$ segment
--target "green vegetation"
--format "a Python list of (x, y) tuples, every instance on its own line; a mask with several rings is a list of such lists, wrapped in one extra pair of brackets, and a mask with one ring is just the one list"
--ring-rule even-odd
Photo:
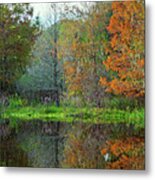
[(3, 119), (11, 119), (11, 124), (12, 126), (16, 126), (18, 122), (23, 121), (39, 120), (50, 121), (62, 121), (66, 122), (81, 121), (87, 123), (121, 123), (132, 124), (137, 128), (144, 128), (144, 108), (131, 110), (130, 112), (130, 109), (122, 110), (114, 108), (113, 109), (103, 108), (98, 108), (78, 107), (80, 108), (67, 106), (66, 107), (60, 106), (62, 107), (57, 107), (51, 104), (46, 105), (38, 103), (38, 104), (32, 103), (34, 104), (29, 105), (27, 101), (19, 98), (12, 98), (9, 105), (6, 109), (3, 115)]

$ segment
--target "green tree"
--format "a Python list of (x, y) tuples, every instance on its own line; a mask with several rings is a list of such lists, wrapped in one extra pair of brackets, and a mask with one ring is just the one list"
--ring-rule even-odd
[[(51, 55), (53, 45), (51, 42), (53, 37), (52, 35), (53, 31), (51, 27), (47, 28), (49, 29), (43, 31), (39, 37), (37, 39), (32, 49), (32, 55), (31, 59), (32, 63), (27, 67), (26, 72), (17, 82), (16, 85), (18, 92), (23, 96), (28, 96), (31, 91), (31, 95), (36, 94), (38, 93), (36, 92), (44, 92), (45, 95), (48, 91), (49, 93), (52, 98), (55, 94), (56, 88), (54, 82), (55, 84), (55, 78), (54, 74), (55, 70), (55, 62)], [(59, 60), (56, 68), (58, 75), (57, 79), (57, 83), (59, 94), (60, 94), (63, 88), (63, 78), (62, 80), (63, 73), (63, 69), (60, 61)], [(42, 97), (37, 97), (40, 98)]]
[(33, 10), (29, 5), (30, 4), (1, 4), (0, 7), (0, 61), (0, 79), (1, 91), (6, 92), (12, 92), (15, 80), (19, 78), (23, 73), (27, 64), (28, 64), (30, 59), (29, 57), (31, 50), (32, 45), (34, 42), (35, 38), (38, 33), (38, 26), (39, 24), (35, 21), (34, 23), (32, 22)]

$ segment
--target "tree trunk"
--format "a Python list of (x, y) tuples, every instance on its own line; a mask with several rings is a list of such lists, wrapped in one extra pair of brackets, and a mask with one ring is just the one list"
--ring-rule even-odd
[(59, 91), (58, 80), (58, 71), (57, 73), (58, 64), (57, 49), (57, 42), (58, 36), (57, 21), (57, 16), (56, 3), (53, 7), (54, 13), (54, 51), (53, 55), (54, 63), (54, 80), (55, 96), (55, 102), (57, 107), (61, 106), (60, 105)]

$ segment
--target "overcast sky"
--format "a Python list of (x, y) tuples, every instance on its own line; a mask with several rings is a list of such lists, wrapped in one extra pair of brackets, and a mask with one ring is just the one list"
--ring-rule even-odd
[[(50, 7), (51, 5), (51, 3), (31, 3), (32, 8), (33, 6), (34, 12), (34, 17), (38, 16), (40, 17), (40, 21), (42, 25), (45, 25), (47, 21), (50, 17), (50, 15), (52, 12)], [(81, 2), (82, 3), (79, 2), (75, 3), (75, 2), (73, 3), (68, 3), (66, 4), (70, 6), (70, 7), (74, 5), (78, 6), (80, 9), (80, 7), (82, 8), (81, 4), (83, 3)], [(62, 10), (64, 6), (64, 3), (58, 3), (58, 5)]]
[(41, 24), (44, 24), (49, 16), (50, 12), (50, 3), (31, 3), (32, 8), (33, 6), (34, 12), (34, 17), (39, 16), (40, 18)]

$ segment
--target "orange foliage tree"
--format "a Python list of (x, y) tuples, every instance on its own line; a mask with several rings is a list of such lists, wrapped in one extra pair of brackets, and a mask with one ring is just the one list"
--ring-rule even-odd
[(118, 95), (123, 95), (127, 97), (138, 98), (143, 98), (145, 93), (144, 90), (144, 4), (142, 1), (138, 1), (134, 0), (136, 1), (113, 2), (112, 7), (113, 14), (111, 17), (109, 25), (107, 28), (111, 36), (109, 45), (106, 50), (108, 55), (107, 59), (102, 63), (105, 65), (106, 71), (110, 72), (110, 77), (100, 77), (100, 83), (106, 87), (106, 91)]
[(59, 45), (60, 51), (59, 50), (60, 59), (64, 59), (64, 63), (65, 81), (67, 85), (68, 91), (70, 96), (77, 96), (82, 98), (82, 102), (87, 103), (89, 102), (95, 106), (102, 106), (103, 103), (102, 100), (104, 96), (104, 88), (99, 82), (100, 78), (103, 74), (103, 66), (102, 62), (103, 56), (105, 59), (105, 48), (108, 42), (109, 37), (106, 28), (109, 23), (109, 21), (111, 14), (111, 3), (99, 3), (95, 3), (90, 5), (89, 3), (83, 4), (85, 11), (78, 8), (74, 11), (80, 13), (81, 18), (73, 20), (63, 20), (61, 23), (61, 29), (59, 41)]

